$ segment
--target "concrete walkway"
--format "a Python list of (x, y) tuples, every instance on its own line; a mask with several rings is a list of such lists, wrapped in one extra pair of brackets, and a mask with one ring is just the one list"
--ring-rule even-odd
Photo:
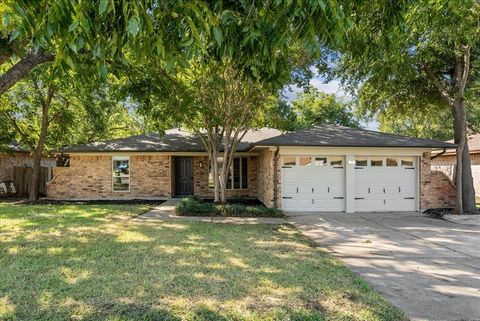
[[(471, 223), (478, 217), (464, 217), (462, 223), (428, 217), (419, 213), (398, 213), (287, 213), (288, 220), (320, 246), (329, 249), (333, 255), (340, 259), (352, 270), (363, 278), (395, 305), (404, 310), (413, 321), (430, 320), (441, 321), (480, 320), (480, 226)], [(463, 218), (456, 216), (457, 222)]]
[(286, 220), (282, 218), (256, 217), (227, 217), (195, 216), (179, 216), (175, 214), (175, 208), (180, 199), (170, 199), (148, 212), (138, 216), (136, 220), (146, 221), (161, 222), (183, 221), (198, 222), (220, 223), (239, 224), (281, 224), (286, 223)]
[(444, 215), (443, 218), (448, 221), (454, 223), (464, 225), (476, 226), (480, 228), (480, 215), (460, 215), (451, 214), (447, 215)]

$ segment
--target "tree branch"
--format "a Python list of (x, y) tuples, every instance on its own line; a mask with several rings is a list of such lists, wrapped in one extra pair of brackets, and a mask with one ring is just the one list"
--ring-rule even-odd
[(29, 139), (28, 137), (19, 126), (16, 119), (10, 115), (10, 113), (3, 111), (4, 112), (0, 112), (1, 113), (7, 118), (8, 118), (15, 129), (22, 137), (24, 141), (24, 143), (26, 143), (30, 149), (31, 153), (35, 151), (35, 146), (29, 143)]
[(471, 52), (469, 46), (463, 46), (464, 51), (463, 60), (463, 72), (461, 76), (459, 87), (460, 94), (463, 96), (463, 95), (468, 77), (470, 68), (470, 60)]
[(442, 98), (446, 101), (449, 106), (453, 106), (454, 99), (453, 98), (449, 92), (445, 87), (443, 84), (434, 73), (428, 65), (424, 64), (422, 68), (430, 79), (433, 82)]
[(38, 65), (43, 63), (50, 62), (54, 60), (55, 56), (51, 54), (32, 53), (27, 55), (13, 66), (6, 72), (0, 76), (0, 96), (2, 95), (9, 89), (25, 76), (34, 68)]
[(28, 40), (14, 41), (10, 42), (10, 37), (8, 36), (0, 38), (0, 44), (1, 48), (0, 53), (0, 65), (4, 64), (7, 61), (15, 54), (19, 51), (19, 49), (25, 48), (28, 44)]
[(35, 90), (35, 93), (43, 109), (46, 105), (46, 102), (44, 98), (42, 90), (41, 90), (36, 78), (32, 73), (31, 77), (33, 86)]

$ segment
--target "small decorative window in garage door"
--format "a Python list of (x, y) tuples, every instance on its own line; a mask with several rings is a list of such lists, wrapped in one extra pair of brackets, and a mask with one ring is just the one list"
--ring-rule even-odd
[(415, 157), (367, 157), (357, 156), (355, 163), (355, 211), (359, 212), (366, 211), (416, 211), (418, 202), (417, 193), (417, 169)]
[(283, 156), (282, 161), (282, 207), (284, 210), (307, 211), (345, 211), (345, 162), (344, 157), (340, 156)]

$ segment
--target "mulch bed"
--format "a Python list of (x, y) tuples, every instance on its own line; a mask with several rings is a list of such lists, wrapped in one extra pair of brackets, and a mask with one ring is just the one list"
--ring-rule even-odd
[(143, 199), (121, 200), (86, 200), (82, 201), (78, 200), (55, 200), (41, 199), (37, 201), (31, 201), (27, 198), (21, 197), (0, 197), (0, 203), (8, 203), (27, 204), (50, 205), (80, 204), (83, 205), (134, 205), (139, 204), (160, 205), (166, 201), (160, 200), (147, 200)]
[[(264, 205), (260, 200), (251, 198), (253, 199), (227, 199), (227, 203), (225, 204), (236, 204), (248, 206), (260, 206)], [(202, 199), (202, 202), (207, 203), (213, 203), (214, 201), (214, 199)]]
[(423, 212), (425, 214), (435, 218), (443, 218), (444, 215), (450, 214), (454, 214), (454, 209), (452, 208), (436, 208), (434, 209), (429, 209)]

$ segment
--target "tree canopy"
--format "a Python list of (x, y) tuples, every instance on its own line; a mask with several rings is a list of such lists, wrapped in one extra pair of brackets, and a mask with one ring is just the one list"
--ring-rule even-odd
[(360, 120), (354, 112), (354, 105), (352, 101), (349, 101), (345, 98), (340, 98), (335, 95), (322, 92), (315, 88), (310, 88), (297, 96), (291, 103), (281, 99), (271, 106), (263, 114), (264, 123), (266, 126), (288, 131), (306, 128), (323, 124), (333, 124), (356, 128), (360, 127)]
[(176, 66), (185, 67), (193, 55), (198, 55), (232, 59), (238, 68), (243, 68), (254, 76), (282, 85), (284, 80), (289, 78), (294, 48), (300, 48), (306, 57), (318, 54), (324, 45), (337, 45), (342, 38), (346, 19), (341, 5), (336, 0), (299, 2), (293, 1), (266, 1), (258, 2), (246, 1), (150, 0), (49, 1), (8, 0), (0, 8), (3, 19), (0, 30), (0, 41), (3, 46), (0, 56), (0, 65), (11, 59), (15, 64), (0, 76), (0, 96), (37, 65), (49, 61), (55, 61), (55, 65), (64, 69), (75, 69), (79, 58), (84, 54), (93, 59), (99, 73), (105, 77), (112, 62), (127, 64), (127, 54), (134, 54), (136, 60), (162, 62), (157, 67), (169, 71)]

